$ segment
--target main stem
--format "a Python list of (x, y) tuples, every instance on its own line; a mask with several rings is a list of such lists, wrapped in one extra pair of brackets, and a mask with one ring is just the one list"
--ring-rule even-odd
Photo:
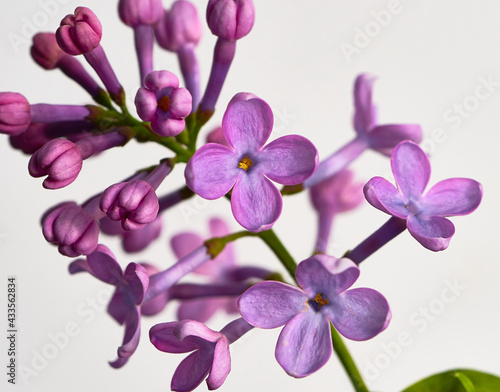
[[(357, 367), (353, 359), (339, 334), (331, 324), (332, 345), (334, 350), (341, 362), (350, 379), (352, 384), (357, 392), (369, 392)], [(298, 266), (288, 251), (272, 229), (270, 230), (261, 232), (257, 234), (269, 247), (275, 254), (290, 274), (295, 279), (295, 271)]]

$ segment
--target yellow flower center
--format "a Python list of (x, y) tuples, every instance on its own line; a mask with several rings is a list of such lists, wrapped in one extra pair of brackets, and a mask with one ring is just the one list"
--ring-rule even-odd
[(312, 301), (318, 303), (316, 311), (317, 310), (322, 309), (320, 308), (324, 305), (328, 305), (329, 303), (328, 299), (324, 298), (323, 297), (321, 293), (317, 293), (314, 299), (312, 299)]
[(163, 112), (167, 112), (169, 109), (170, 103), (171, 101), (169, 97), (167, 96), (163, 96), (158, 102), (158, 106)]
[(238, 168), (241, 168), (245, 170), (246, 172), (251, 167), (253, 163), (250, 159), (249, 157), (244, 157), (238, 164)]

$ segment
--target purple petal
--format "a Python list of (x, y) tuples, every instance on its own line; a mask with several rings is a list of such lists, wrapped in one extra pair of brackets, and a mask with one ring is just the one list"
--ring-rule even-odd
[(309, 298), (313, 298), (319, 293), (326, 295), (328, 298), (335, 297), (349, 288), (356, 281), (360, 274), (359, 269), (354, 262), (346, 258), (338, 259), (331, 256), (319, 254), (300, 262), (296, 270), (296, 277), (297, 281)]
[(310, 177), (317, 167), (319, 158), (318, 153), (314, 145), (307, 139), (301, 136), (295, 135), (289, 135), (277, 139), (267, 145), (256, 158), (261, 166), (262, 170), (269, 179), (284, 185), (295, 185), (303, 182)]
[(454, 234), (455, 230), (453, 223), (444, 217), (416, 215), (410, 217), (407, 222), (407, 228), (411, 235), (422, 245), (426, 248), (433, 251), (440, 251), (447, 248), (451, 239)]
[(183, 320), (177, 324), (173, 332), (175, 336), (177, 336), (179, 340), (183, 340), (187, 338), (200, 338), (197, 341), (201, 340), (206, 341), (200, 346), (206, 346), (205, 342), (209, 342), (214, 343), (218, 341), (223, 336), (220, 332), (216, 332), (212, 330), (202, 323), (194, 320)]
[(91, 274), (92, 274), (91, 270), (88, 264), (86, 259), (77, 259), (70, 263), (69, 267), (68, 268), (70, 274), (73, 274), (81, 272), (87, 272)]
[(334, 298), (329, 305), (322, 307), (321, 311), (333, 324), (340, 334), (352, 340), (360, 341), (372, 338), (385, 329), (391, 316), (389, 306), (384, 296), (375, 290), (367, 288), (357, 288), (345, 292)]
[(184, 232), (173, 236), (170, 242), (173, 252), (177, 259), (181, 259), (203, 244), (203, 239), (198, 235), (194, 233), (188, 232)]
[(224, 335), (216, 344), (213, 356), (213, 364), (209, 376), (206, 381), (208, 386), (209, 390), (214, 390), (218, 388), (223, 384), (229, 373), (231, 369), (231, 361), (229, 347), (229, 343), (226, 337)]
[(416, 143), (406, 141), (400, 144), (394, 148), (391, 158), (391, 167), (398, 187), (407, 200), (411, 200), (416, 201), (420, 199), (429, 181), (431, 170), (430, 164), (428, 158), (425, 153)]
[(210, 319), (216, 311), (220, 308), (221, 302), (225, 304), (227, 299), (215, 298), (208, 299), (203, 299), (185, 300), (180, 303), (177, 313), (177, 318), (180, 320), (185, 320), (187, 319), (199, 321), (204, 323)]
[(211, 200), (219, 198), (229, 192), (235, 183), (238, 177), (242, 175), (244, 171), (238, 168), (239, 158), (232, 150), (222, 145), (213, 143), (209, 143), (201, 147), (193, 156), (188, 163), (185, 170), (185, 176), (188, 187), (202, 197)]
[(278, 362), (289, 375), (298, 378), (307, 376), (317, 371), (327, 362), (331, 355), (332, 349), (332, 345), (329, 321), (324, 318), (320, 313), (309, 311), (298, 315), (287, 323), (281, 332), (277, 343), (275, 355)]
[(453, 178), (439, 182), (431, 188), (421, 200), (421, 205), (422, 213), (427, 215), (448, 216), (466, 215), (474, 211), (480, 204), (482, 197), (482, 186), (477, 181), (465, 178)]
[(240, 154), (244, 154), (256, 152), (265, 144), (271, 133), (273, 126), (273, 114), (271, 109), (265, 101), (257, 98), (235, 102), (228, 106), (222, 121), (222, 126), (224, 134), (229, 144)]
[(140, 338), (140, 312), (137, 306), (130, 314), (126, 324), (125, 333), (122, 346), (118, 347), (118, 359), (110, 364), (112, 367), (117, 368), (121, 367), (127, 362), (123, 359), (128, 359), (136, 350), (138, 346)]
[(128, 304), (123, 292), (123, 287), (119, 287), (115, 292), (109, 303), (107, 308), (107, 312), (120, 324), (124, 323), (130, 311), (133, 306), (132, 304)]
[(388, 214), (404, 219), (406, 219), (411, 213), (406, 206), (406, 202), (404, 199), (402, 194), (387, 180), (381, 177), (374, 177), (366, 183), (363, 190), (367, 201), (374, 207)]
[(422, 130), (420, 125), (416, 124), (389, 124), (387, 125), (377, 126), (372, 129), (369, 134), (370, 146), (373, 149), (387, 156), (390, 156), (395, 146), (401, 142), (409, 140), (419, 144), (422, 140)]
[(375, 123), (375, 108), (372, 102), (372, 96), (373, 84), (375, 80), (373, 76), (365, 74), (361, 74), (356, 79), (354, 87), (354, 103), (355, 109), (354, 122), (354, 126), (358, 134), (367, 134)]
[(246, 229), (253, 232), (258, 232), (270, 229), (279, 217), (282, 209), (282, 198), (280, 192), (273, 183), (256, 170), (243, 176), (234, 186), (231, 198), (231, 206), (233, 214), (238, 223)]
[(280, 282), (272, 281), (265, 281), (257, 284), (249, 288), (240, 298), (238, 304), (242, 317), (249, 323), (257, 327), (268, 329), (275, 328), (285, 324), (299, 313), (306, 311), (308, 307), (307, 302), (308, 298), (303, 291), (295, 287)]
[(158, 350), (170, 353), (184, 353), (192, 351), (198, 348), (198, 345), (187, 339), (181, 341), (173, 334), (174, 329), (180, 322), (169, 322), (155, 325), (150, 329), (149, 334), (151, 342)]
[(186, 392), (194, 390), (206, 378), (212, 366), (213, 360), (213, 352), (206, 350), (198, 350), (185, 358), (178, 366), (173, 376), (171, 383), (171, 390), (173, 391)]
[(127, 283), (127, 291), (131, 294), (131, 298), (136, 306), (141, 304), (149, 284), (149, 277), (147, 272), (145, 268), (139, 264), (134, 263), (130, 263), (126, 268), (123, 277), (124, 281)]
[(120, 284), (122, 280), (122, 270), (111, 251), (103, 245), (99, 244), (94, 252), (87, 256), (87, 262), (94, 276), (95, 276), (102, 281), (116, 286)]
[(136, 231), (123, 232), (123, 239), (122, 244), (123, 248), (126, 252), (133, 253), (138, 252), (144, 249), (156, 239), (160, 236), (161, 231), (162, 227), (162, 222), (160, 217), (157, 217), (154, 221), (148, 224), (144, 227)]

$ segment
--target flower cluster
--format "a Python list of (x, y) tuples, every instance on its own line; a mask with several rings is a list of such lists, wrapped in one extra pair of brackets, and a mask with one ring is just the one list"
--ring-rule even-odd
[[(66, 187), (77, 181), (85, 160), (116, 147), (125, 147), (130, 140), (164, 146), (165, 159), (142, 168), (104, 189), (98, 189), (83, 203), (72, 200), (59, 203), (44, 213), (41, 220), (43, 236), (63, 255), (75, 259), (68, 266), (71, 275), (83, 272), (116, 289), (106, 310), (125, 330), (112, 367), (121, 369), (139, 347), (143, 316), (163, 317), (162, 310), (176, 302), (178, 320), (162, 320), (149, 329), (150, 342), (163, 353), (189, 353), (172, 375), (171, 390), (191, 391), (205, 380), (210, 391), (221, 387), (231, 370), (230, 345), (253, 328), (271, 329), (283, 326), (276, 345), (275, 358), (288, 375), (301, 379), (319, 370), (329, 359), (333, 350), (340, 356), (349, 355), (337, 347), (340, 336), (357, 341), (369, 340), (388, 328), (392, 315), (387, 299), (373, 288), (351, 288), (361, 274), (359, 264), (406, 229), (423, 246), (432, 251), (446, 250), (456, 229), (446, 217), (469, 214), (479, 206), (483, 194), (480, 182), (458, 177), (439, 182), (426, 192), (431, 170), (429, 160), (418, 144), (423, 136), (419, 124), (378, 124), (372, 97), (374, 77), (362, 73), (354, 83), (354, 140), (321, 161), (314, 143), (297, 134), (273, 138), (273, 111), (266, 101), (250, 92), (236, 92), (224, 109), (220, 126), (208, 135), (206, 144), (199, 140), (200, 131), (213, 115), (234, 57), (237, 42), (251, 32), (256, 17), (253, 0), (208, 0), (206, 14), (209, 31), (216, 36), (211, 71), (204, 91), (201, 87), (200, 68), (195, 50), (204, 29), (195, 6), (186, 0), (177, 0), (166, 10), (160, 0), (120, 0), (117, 7), (121, 21), (133, 29), (140, 76), (134, 101), (137, 117), (129, 113), (123, 88), (101, 44), (104, 29), (94, 11), (81, 6), (62, 20), (57, 31), (37, 33), (30, 51), (35, 62), (46, 70), (59, 69), (88, 92), (94, 103), (86, 105), (31, 103), (17, 92), (0, 92), (0, 132), (9, 136), (11, 145), (29, 156), (28, 171), (32, 177), (45, 177), (42, 187), (53, 190)], [(102, 234), (120, 236), (125, 253), (138, 253), (162, 235), (162, 213), (197, 195), (208, 200), (225, 198), (240, 231), (231, 231), (231, 224), (216, 217), (209, 220), (209, 235), (203, 237), (193, 231), (179, 232), (170, 239), (175, 261), (164, 270), (146, 262), (131, 262), (123, 269)], [(318, 231), (311, 256), (297, 264), (272, 228), (286, 209), (282, 198), (301, 192), (308, 192), (318, 219)], [(391, 217), (387, 223), (344, 255), (334, 255), (329, 245), (335, 215), (355, 209), (365, 201)], [(287, 279), (269, 267), (252, 264), (252, 255), (245, 255), (246, 265), (238, 265), (232, 242), (245, 237), (260, 238), (278, 258), (290, 275)], [(390, 158), (396, 186), (379, 176), (363, 185), (347, 167), (368, 148)], [(182, 76), (154, 66), (155, 44), (177, 55)], [(218, 332), (207, 326), (218, 310), (224, 310), (232, 320)], [(185, 184), (177, 189), (169, 184), (169, 174), (180, 166), (184, 171)], [(99, 80), (87, 72), (80, 61), (82, 57), (93, 69)], [(165, 195), (156, 194), (161, 184), (171, 188)], [(183, 281), (191, 273), (199, 275), (195, 282)], [(357, 386), (363, 382), (350, 374)]]

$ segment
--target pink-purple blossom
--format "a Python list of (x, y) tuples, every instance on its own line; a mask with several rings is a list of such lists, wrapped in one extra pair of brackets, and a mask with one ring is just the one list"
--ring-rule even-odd
[(213, 34), (221, 38), (228, 40), (237, 40), (243, 37), (249, 33), (254, 25), (255, 17), (255, 8), (252, 0), (209, 0), (206, 14), (208, 26)]
[(402, 142), (392, 151), (391, 166), (397, 187), (382, 177), (374, 177), (364, 187), (365, 196), (369, 203), (379, 210), (398, 218), (406, 220), (408, 231), (418, 242), (428, 249), (438, 251), (446, 249), (455, 231), (454, 224), (445, 217), (471, 214), (479, 205), (482, 198), (482, 187), (480, 183), (474, 180), (465, 178), (453, 178), (441, 181), (425, 192), (430, 178), (431, 170), (430, 162), (424, 151), (417, 144), (410, 142)]
[(189, 115), (192, 109), (192, 100), (189, 91), (184, 88), (179, 88), (179, 80), (174, 74), (168, 71), (154, 71), (147, 75), (144, 81), (145, 87), (141, 87), (138, 91), (135, 98), (135, 103), (139, 117), (143, 120), (151, 122), (151, 127), (154, 132), (162, 136), (176, 136), (184, 130), (185, 124), (184, 118)]
[(265, 281), (252, 286), (240, 297), (239, 304), (241, 314), (245, 320), (253, 326), (266, 329), (275, 328), (285, 325), (281, 332), (277, 342), (275, 355), (278, 362), (289, 375), (298, 378), (308, 376), (322, 367), (328, 360), (332, 351), (332, 341), (330, 327), (330, 321), (340, 334), (352, 340), (361, 341), (373, 338), (387, 327), (391, 317), (391, 313), (386, 299), (377, 291), (367, 288), (357, 288), (348, 290), (358, 278), (360, 273), (359, 269), (350, 259), (338, 259), (325, 255), (316, 255), (299, 263), (296, 272), (296, 279), (301, 288), (274, 281)]
[(25, 131), (29, 126), (31, 118), (30, 109), (30, 105), (27, 99), (21, 94), (13, 92), (0, 92), (0, 133), (11, 135), (17, 135)]
[(247, 230), (257, 232), (270, 229), (279, 217), (282, 209), (282, 196), (271, 180), (284, 185), (296, 185), (308, 178), (316, 170), (318, 159), (317, 150), (311, 142), (302, 136), (290, 135), (279, 138), (264, 146), (271, 133), (273, 125), (273, 113), (266, 102), (256, 97), (243, 94), (235, 97), (229, 104), (222, 121), (222, 128), (230, 147), (215, 143), (209, 143), (201, 147), (193, 156), (186, 167), (185, 176), (188, 187), (203, 198), (211, 200), (219, 198), (231, 191), (231, 206), (234, 217)]
[(88, 8), (84, 7), (77, 7), (73, 14), (67, 15), (61, 22), (56, 34), (57, 41), (62, 50), (67, 53), (73, 55), (85, 54), (92, 51), (100, 45), (102, 34), (102, 27), (100, 22), (96, 15)]

